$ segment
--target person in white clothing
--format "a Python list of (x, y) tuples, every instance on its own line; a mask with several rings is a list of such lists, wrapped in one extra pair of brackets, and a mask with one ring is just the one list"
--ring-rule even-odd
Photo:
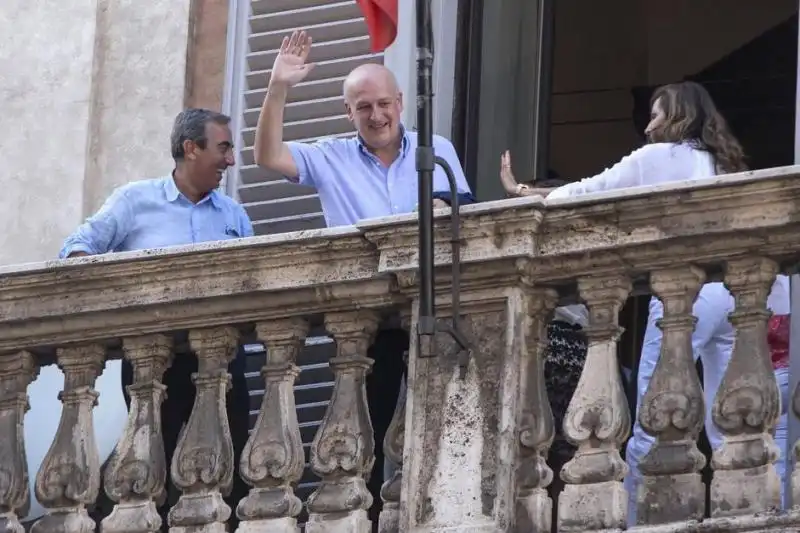
[[(567, 198), (617, 189), (705, 178), (720, 174), (739, 172), (747, 169), (742, 148), (731, 132), (707, 91), (693, 81), (662, 86), (655, 91), (651, 101), (651, 119), (644, 131), (649, 143), (635, 150), (612, 167), (594, 176), (553, 189), (517, 183), (511, 169), (511, 155), (507, 150), (501, 157), (501, 181), (507, 193), (512, 196), (543, 195), (549, 200)], [(709, 412), (731, 354), (734, 334), (726, 315), (732, 310), (732, 298), (721, 283), (711, 283), (701, 289), (693, 310), (698, 322), (693, 335), (694, 356), (702, 358), (704, 366), (704, 386)], [(646, 335), (639, 368), (637, 388), (640, 401), (646, 390), (660, 353), (661, 331), (654, 325), (661, 314), (661, 303), (655, 296), (651, 301)], [(652, 437), (645, 433), (636, 421), (633, 436), (629, 441), (626, 457), (631, 468), (625, 483), (630, 495), (629, 518), (631, 525), (635, 522), (635, 503), (636, 485), (640, 477), (637, 464), (652, 444)], [(722, 438), (708, 415), (706, 430), (713, 447), (719, 446)], [(786, 417), (782, 416), (776, 434), (776, 442), (785, 450), (785, 429)], [(775, 371), (782, 389), (787, 388), (786, 380), (779, 375), (784, 369)], [(774, 309), (776, 313), (788, 313), (788, 309)], [(777, 469), (783, 474), (782, 463)]]

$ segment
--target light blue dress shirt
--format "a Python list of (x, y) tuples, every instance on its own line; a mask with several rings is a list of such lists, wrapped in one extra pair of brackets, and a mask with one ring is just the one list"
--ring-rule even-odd
[[(352, 225), (364, 219), (414, 212), (418, 202), (418, 177), (415, 168), (415, 151), (417, 147), (417, 133), (404, 129), (400, 154), (388, 168), (376, 156), (369, 152), (358, 137), (343, 139), (333, 138), (320, 140), (314, 143), (287, 142), (299, 172), (299, 178), (290, 181), (317, 188), (327, 226)], [(435, 154), (448, 162), (454, 172), (459, 194), (471, 193), (453, 145), (443, 137), (435, 135), (433, 142)], [(437, 165), (434, 175), (434, 192), (449, 192), (449, 185), (444, 170)]]
[(248, 216), (242, 206), (218, 191), (213, 191), (195, 205), (177, 189), (172, 175), (160, 178), (133, 182), (116, 189), (97, 213), (92, 216), (67, 238), (59, 255), (63, 259), (75, 252), (85, 252), (91, 255), (174, 246), (253, 236), (253, 228)]

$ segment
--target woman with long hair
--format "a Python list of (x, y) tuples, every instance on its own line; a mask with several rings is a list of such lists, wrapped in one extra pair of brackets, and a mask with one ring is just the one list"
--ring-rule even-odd
[(501, 181), (507, 193), (514, 196), (542, 195), (551, 198), (562, 198), (616, 189), (669, 182), (704, 178), (718, 174), (733, 173), (747, 170), (742, 147), (730, 131), (725, 120), (718, 111), (708, 92), (699, 84), (691, 81), (662, 86), (655, 91), (651, 100), (651, 119), (644, 131), (649, 143), (634, 151), (612, 167), (597, 175), (553, 189), (532, 186), (517, 183), (511, 170), (511, 157), (508, 151), (501, 156)]
[[(513, 196), (543, 195), (550, 199), (572, 197), (617, 189), (699, 179), (747, 170), (743, 150), (706, 90), (695, 82), (683, 82), (659, 87), (651, 98), (651, 118), (645, 130), (648, 143), (625, 157), (614, 166), (597, 175), (556, 188), (538, 187), (517, 183), (511, 170), (511, 157), (509, 151), (501, 156), (501, 181), (507, 193)], [(692, 337), (694, 359), (702, 358), (704, 390), (706, 401), (706, 430), (711, 446), (715, 449), (723, 443), (723, 437), (711, 418), (713, 401), (731, 356), (736, 331), (727, 319), (733, 308), (733, 298), (722, 283), (707, 283), (701, 288), (692, 310), (697, 322)], [(660, 354), (661, 334), (656, 322), (663, 316), (663, 305), (655, 295), (650, 301), (648, 321), (638, 371), (637, 393), (639, 406), (647, 389)], [(629, 526), (636, 523), (636, 494), (641, 477), (638, 465), (653, 444), (654, 438), (643, 430), (636, 416), (633, 434), (627, 445), (626, 456), (630, 471), (624, 482), (629, 494)], [(768, 305), (779, 315), (788, 315), (787, 277), (778, 275)], [(776, 443), (782, 448), (783, 456), (776, 466), (782, 479), (785, 475), (786, 437), (784, 412), (778, 424)], [(782, 362), (775, 363), (776, 377), (785, 397), (788, 384)], [(561, 393), (572, 395), (574, 388)], [(551, 343), (551, 350), (558, 346)]]

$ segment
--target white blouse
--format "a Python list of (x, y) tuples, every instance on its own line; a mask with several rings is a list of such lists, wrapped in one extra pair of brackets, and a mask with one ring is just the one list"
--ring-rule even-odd
[(612, 167), (599, 174), (555, 189), (548, 195), (547, 199), (558, 199), (617, 189), (705, 178), (715, 176), (714, 160), (710, 153), (697, 149), (686, 143), (655, 143), (646, 145), (634, 151)]
[[(712, 177), (716, 174), (714, 160), (710, 153), (693, 147), (686, 143), (652, 143), (637, 149), (610, 168), (594, 176), (556, 188), (548, 194), (547, 199), (560, 199), (617, 189)], [(588, 323), (588, 312), (584, 305), (571, 305), (556, 309), (554, 319), (585, 327)]]

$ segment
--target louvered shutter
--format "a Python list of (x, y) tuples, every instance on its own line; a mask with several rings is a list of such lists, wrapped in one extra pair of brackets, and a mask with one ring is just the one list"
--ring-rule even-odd
[(256, 124), (265, 95), (270, 71), (283, 37), (300, 28), (309, 32), (314, 41), (310, 59), (316, 66), (305, 81), (291, 89), (285, 113), (284, 140), (312, 141), (324, 137), (346, 137), (355, 134), (346, 116), (342, 98), (342, 84), (347, 74), (358, 65), (368, 62), (382, 62), (382, 54), (371, 54), (366, 25), (355, 1), (309, 0), (252, 0), (249, 21), (249, 32), (241, 122), (241, 142), (238, 194), (253, 223), (256, 234), (270, 234), (324, 227), (320, 204), (314, 190), (288, 183), (279, 176), (256, 167), (254, 163), (253, 147)]
[[(238, 196), (253, 222), (256, 234), (261, 235), (325, 227), (320, 205), (315, 190), (288, 183), (281, 177), (257, 168), (254, 163), (253, 148), (255, 129), (265, 94), (271, 68), (283, 37), (298, 29), (307, 29), (314, 41), (310, 59), (317, 65), (304, 82), (291, 89), (285, 114), (284, 140), (312, 141), (324, 137), (347, 137), (355, 134), (345, 114), (342, 97), (342, 84), (347, 74), (358, 65), (369, 62), (382, 62), (382, 54), (371, 53), (366, 25), (355, 0), (251, 0), (247, 44), (244, 59), (244, 72), (239, 97), (241, 113), (233, 122), (240, 125), (240, 144), (237, 187)], [(335, 343), (320, 329), (311, 332), (298, 360), (301, 371), (295, 385), (295, 398), (306, 459), (306, 469), (296, 493), (304, 502), (318, 484), (318, 480), (308, 466), (310, 446), (323, 417), (332, 393), (333, 377), (327, 362), (335, 353)], [(263, 346), (248, 344), (248, 380), (251, 402), (251, 426), (255, 421), (264, 392), (264, 384), (259, 372), (264, 360)], [(299, 519), (304, 520), (305, 510)]]

